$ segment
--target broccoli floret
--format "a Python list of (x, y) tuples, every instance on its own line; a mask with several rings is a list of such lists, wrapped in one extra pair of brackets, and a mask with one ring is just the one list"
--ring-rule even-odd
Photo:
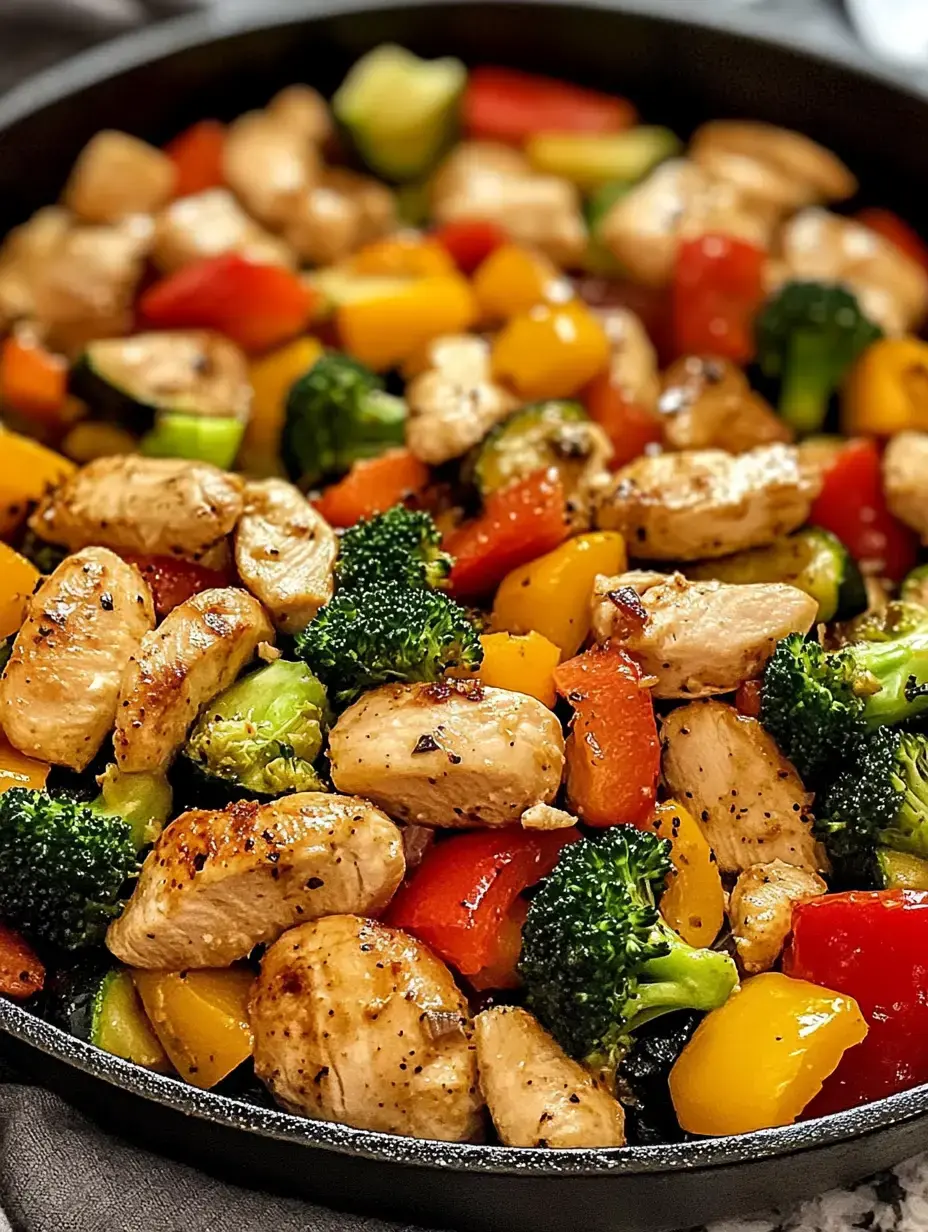
[(336, 574), (339, 585), (342, 589), (360, 591), (390, 581), (413, 587), (438, 587), (449, 574), (452, 562), (451, 557), (441, 551), (441, 536), (431, 516), (427, 512), (413, 511), (398, 505), (368, 520), (363, 520), (347, 530), (342, 536)]
[(126, 880), (138, 871), (137, 850), (129, 822), (66, 799), (54, 799), (43, 791), (15, 787), (0, 796), (0, 916), (28, 935), (71, 950), (100, 942), (111, 919), (120, 912), (119, 894)]
[(296, 639), (296, 651), (326, 685), (340, 706), (350, 704), (363, 690), (390, 682), (435, 681), (453, 666), (476, 670), (483, 658), (477, 630), (465, 609), (442, 592), (412, 588), (388, 581), (376, 589), (358, 593), (341, 590)]
[(292, 792), (319, 790), (323, 785), (313, 764), (321, 752), (328, 708), (325, 690), (305, 664), (279, 660), (237, 681), (211, 702), (196, 723), (183, 750), (185, 756), (207, 774), (263, 796), (275, 797)]
[(764, 672), (760, 720), (809, 786), (817, 785), (826, 770), (836, 770), (873, 728), (901, 723), (928, 707), (928, 612), (924, 621), (893, 639), (853, 643), (829, 654), (817, 643), (794, 633), (780, 640)]
[(739, 982), (732, 959), (723, 953), (690, 947), (664, 923), (655, 904), (671, 866), (669, 841), (621, 824), (594, 838), (585, 838), (565, 848), (554, 871), (541, 884), (530, 905), (523, 931), (519, 969), (525, 983), (527, 1003), (570, 1054), (599, 1068), (614, 1069), (627, 1043), (627, 1036), (644, 1023), (676, 1009), (709, 1010), (722, 1004)]
[(305, 488), (313, 486), (326, 476), (339, 474), (349, 469), (354, 462), (376, 456), (391, 447), (404, 444), (406, 405), (404, 401), (385, 392), (382, 380), (365, 367), (342, 353), (327, 353), (291, 387), (287, 400), (282, 440), (282, 456), (291, 478)]
[(882, 336), (882, 330), (863, 313), (855, 296), (841, 285), (810, 281), (787, 283), (769, 299), (760, 312), (755, 323), (758, 362), (765, 376), (780, 379), (779, 412), (797, 432), (803, 435), (821, 431), (831, 396), (858, 355), (869, 345)]
[(820, 795), (816, 812), (816, 830), (830, 856), (837, 879), (845, 886), (871, 888), (880, 883), (877, 865), (878, 848), (886, 848), (928, 858), (928, 737), (882, 727), (867, 738), (856, 752), (853, 765), (847, 769)]

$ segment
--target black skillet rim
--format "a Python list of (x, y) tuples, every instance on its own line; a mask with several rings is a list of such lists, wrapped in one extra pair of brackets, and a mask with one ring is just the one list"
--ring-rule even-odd
[[(92, 1077), (180, 1113), (267, 1138), (301, 1143), (309, 1147), (375, 1160), (468, 1173), (537, 1177), (623, 1175), (716, 1169), (785, 1156), (862, 1138), (928, 1115), (928, 1084), (841, 1113), (792, 1125), (741, 1135), (654, 1146), (630, 1146), (614, 1149), (555, 1150), (439, 1142), (364, 1131), (339, 1123), (310, 1120), (189, 1086), (178, 1079), (153, 1073), (68, 1035), (17, 1004), (0, 1000), (0, 1031)], [(95, 83), (188, 48), (259, 29), (397, 7), (393, 0), (324, 0), (309, 13), (299, 0), (266, 0), (259, 10), (246, 12), (232, 6), (188, 15), (112, 40), (33, 77), (0, 98), (0, 135), (20, 120)], [(809, 59), (825, 61), (928, 102), (928, 82), (873, 61), (849, 37), (836, 46), (823, 30), (801, 38), (775, 14), (739, 7), (695, 15), (687, 0), (585, 0), (570, 7), (614, 10), (668, 22), (710, 28), (798, 52)], [(562, 0), (519, 0), (519, 7), (530, 9)], [(407, 0), (406, 8), (454, 0)]]

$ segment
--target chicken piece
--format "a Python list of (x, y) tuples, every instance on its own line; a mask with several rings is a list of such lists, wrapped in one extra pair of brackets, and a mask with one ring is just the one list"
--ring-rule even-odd
[(375, 1131), (443, 1141), (466, 1141), (479, 1135), (482, 1100), (478, 1090), (475, 1046), (470, 1039), (467, 1005), (446, 966), (425, 946), (407, 934), (352, 915), (332, 915), (292, 930), (265, 954), (251, 1003), (255, 1072), (282, 1106), (294, 1113)]
[(473, 1020), (480, 1086), (502, 1144), (520, 1147), (577, 1148), (617, 1147), (625, 1144), (624, 1112), (620, 1103), (594, 1080), (588, 1069), (567, 1055), (530, 1012), (515, 1006), (498, 1006), (483, 1011)]
[(564, 765), (564, 740), (560, 722), (548, 708), (529, 695), (480, 686), (477, 682), (448, 680), (432, 684), (386, 685), (366, 693), (342, 714), (330, 733), (329, 753), (332, 779), (339, 790), (364, 795), (399, 820), (439, 827), (495, 826), (517, 823), (525, 810), (537, 803), (552, 803), (559, 787)]
[(928, 545), (928, 433), (902, 432), (889, 440), (883, 458), (884, 485), (888, 504), (894, 515), (920, 534), (923, 544)]
[(379, 238), (395, 229), (397, 225), (397, 202), (395, 193), (376, 178), (359, 173), (343, 167), (327, 167), (323, 171), (319, 181), (321, 185), (346, 196), (356, 203), (361, 212), (361, 231), (358, 242), (363, 243)]
[(437, 339), (429, 345), (427, 356), (430, 367), (413, 378), (406, 387), (408, 414), (406, 426), (406, 444), (414, 455), (430, 465), (438, 465), (463, 455), (518, 406), (516, 397), (491, 379), (489, 344), (484, 338), (468, 335), (449, 335)]
[(656, 350), (640, 318), (628, 308), (611, 306), (595, 313), (606, 333), (611, 346), (610, 383), (619, 390), (627, 401), (644, 410), (655, 409), (660, 391), (660, 380)]
[(93, 760), (113, 725), (121, 676), (144, 636), (155, 626), (151, 592), (138, 570), (104, 548), (90, 548), (66, 558), (31, 598), (0, 683), (0, 723), (11, 745), (28, 756), (81, 771)]
[(702, 125), (694, 134), (689, 150), (689, 157), (711, 177), (732, 183), (747, 200), (773, 207), (785, 215), (803, 207), (849, 198), (857, 192), (857, 181), (844, 163), (829, 151), (803, 134), (761, 122), (717, 120)]
[(720, 449), (732, 454), (740, 454), (762, 445), (792, 441), (792, 431), (761, 395), (752, 390), (743, 371), (728, 361), (712, 357), (689, 356), (675, 361), (663, 375), (657, 407), (660, 414), (664, 446), (672, 451)]
[(284, 238), (305, 262), (315, 265), (333, 265), (348, 256), (362, 245), (387, 233), (395, 227), (395, 202), (392, 193), (384, 186), (374, 181), (343, 169), (330, 168), (323, 173), (319, 181), (302, 196), (289, 216), (283, 230)]
[(780, 232), (778, 258), (768, 263), (766, 278), (769, 291), (789, 280), (841, 282), (855, 294), (864, 313), (890, 334), (898, 334), (918, 328), (928, 310), (928, 274), (917, 262), (881, 235), (860, 223), (819, 208), (811, 208), (798, 212)]
[(181, 815), (164, 830), (146, 859), (133, 892), (120, 917), (108, 928), (107, 945), (117, 958), (133, 967), (175, 970), (193, 967), (222, 967), (247, 956), (256, 945), (270, 943), (298, 923), (338, 912), (374, 913), (385, 907), (402, 881), (405, 868), (400, 830), (386, 815), (363, 800), (322, 792), (290, 794), (266, 804), (243, 800), (219, 811), (194, 810)]
[(230, 192), (223, 188), (214, 188), (173, 201), (157, 216), (151, 258), (162, 272), (171, 273), (193, 262), (229, 253), (235, 253), (258, 264), (292, 267), (295, 263), (294, 254), (284, 242), (264, 229), (247, 215)]
[(462, 220), (495, 222), (503, 226), (512, 241), (536, 247), (561, 266), (576, 265), (585, 252), (587, 236), (578, 189), (559, 177), (535, 174), (521, 152), (490, 142), (465, 142), (456, 147), (438, 169), (430, 185), (430, 197), (435, 221), (440, 224)]
[(747, 200), (732, 183), (713, 178), (695, 163), (684, 159), (672, 159), (661, 164), (648, 177), (615, 203), (600, 224), (599, 235), (606, 246), (628, 271), (633, 280), (651, 286), (663, 286), (670, 281), (680, 242), (709, 232), (718, 232), (745, 240), (763, 249), (768, 247), (776, 217), (774, 212)]
[(72, 225), (71, 215), (59, 206), (49, 206), (39, 210), (26, 222), (11, 231), (0, 245), (0, 332), (7, 331), (16, 321), (36, 315), (32, 285), (48, 258), (58, 247)]
[(264, 109), (272, 119), (296, 132), (304, 142), (320, 146), (330, 140), (334, 134), (334, 127), (327, 102), (318, 91), (304, 84), (294, 84), (278, 92)]
[[(689, 581), (679, 572), (669, 576), (631, 572), (615, 577), (597, 576), (592, 602), (592, 629), (598, 642), (611, 640), (622, 644), (639, 662), (645, 674), (656, 680), (651, 694), (658, 699), (695, 697), (730, 692), (746, 681), (760, 676), (779, 639), (793, 632), (808, 633), (817, 617), (817, 601), (791, 585), (770, 583), (732, 585), (717, 581)], [(643, 611), (644, 621), (629, 619), (629, 607)]]
[(117, 763), (122, 770), (135, 772), (164, 769), (181, 747), (202, 706), (231, 684), (254, 655), (260, 642), (274, 642), (274, 631), (261, 605), (247, 592), (232, 587), (204, 590), (170, 611), (157, 630), (143, 638), (137, 654), (130, 660), (121, 678), (114, 744)]
[(821, 487), (821, 475), (802, 467), (795, 447), (775, 443), (734, 456), (717, 449), (640, 457), (617, 472), (609, 485), (600, 492), (594, 518), (600, 529), (620, 530), (625, 536), (629, 555), (639, 559), (688, 561), (725, 556), (745, 548), (766, 545), (803, 524)]
[(320, 607), (331, 599), (334, 588), (334, 566), (339, 546), (335, 534), (324, 519), (294, 486), (282, 480), (272, 479), (247, 483), (244, 495), (244, 510), (235, 533), (235, 557), (238, 573), (243, 583), (267, 608), (277, 628), (288, 633), (298, 633), (311, 621)]
[(569, 828), (577, 824), (577, 817), (566, 811), (547, 804), (535, 804), (526, 810), (522, 815), (520, 823), (523, 828), (532, 830), (545, 831), (564, 829)]
[(308, 191), (318, 180), (321, 168), (317, 148), (303, 138), (298, 128), (265, 111), (252, 111), (241, 116), (228, 127), (223, 152), (223, 173), (225, 182), (253, 218), (273, 231), (283, 227)]
[(176, 171), (173, 161), (162, 151), (129, 134), (114, 130), (104, 130), (97, 133), (86, 145), (77, 159), (63, 193), (63, 204), (72, 210), (77, 217), (89, 223), (113, 223), (135, 214), (154, 214), (169, 200), (174, 190)]
[(669, 793), (699, 817), (722, 873), (738, 873), (754, 864), (778, 860), (812, 871), (828, 871), (826, 853), (812, 835), (811, 794), (806, 792), (796, 772), (758, 721), (741, 715), (730, 706), (714, 700), (695, 701), (674, 710), (661, 722), (662, 774)]
[(734, 942), (740, 965), (747, 974), (755, 974), (772, 969), (790, 932), (793, 905), (827, 893), (828, 886), (816, 873), (775, 859), (772, 863), (752, 865), (740, 874), (730, 897), (729, 914)]
[(47, 496), (30, 518), (30, 527), (40, 538), (75, 550), (91, 544), (102, 544), (118, 551), (200, 558), (223, 540), (236, 524), (243, 510), (243, 479), (204, 462), (136, 457), (106, 457), (87, 464)]

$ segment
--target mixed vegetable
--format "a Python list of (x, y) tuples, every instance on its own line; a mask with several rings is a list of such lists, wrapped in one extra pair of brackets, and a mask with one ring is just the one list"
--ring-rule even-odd
[(711, 121), (684, 143), (621, 98), (495, 66), (472, 68), (385, 45), (359, 60), (331, 101), (297, 85), (228, 124), (205, 118), (160, 149), (116, 130), (99, 133), (80, 154), (60, 199), (23, 223), (0, 247), (0, 990), (99, 1048), (199, 1086), (270, 1096), (290, 1112), (411, 1136), (526, 1146), (608, 1147), (748, 1132), (846, 1108), (928, 1081), (922, 929), (928, 919), (928, 349), (928, 247), (886, 209), (856, 209), (853, 173), (812, 139), (763, 123)]

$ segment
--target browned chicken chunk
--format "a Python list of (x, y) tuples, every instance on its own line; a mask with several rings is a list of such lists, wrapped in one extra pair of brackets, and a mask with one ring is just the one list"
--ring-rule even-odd
[(465, 1141), (479, 1134), (482, 1100), (478, 1090), (475, 1046), (470, 1039), (467, 1006), (448, 969), (424, 945), (405, 933), (350, 915), (333, 915), (287, 932), (265, 955), (251, 1002), (255, 1071), (278, 1102), (291, 1112), (382, 1132), (449, 1141)]
[(10, 743), (26, 755), (81, 771), (91, 762), (113, 725), (121, 676), (144, 635), (155, 626), (151, 593), (138, 570), (104, 548), (89, 548), (64, 560), (32, 597), (0, 683), (0, 721)]
[(656, 350), (640, 318), (628, 308), (607, 306), (595, 312), (607, 335), (611, 351), (609, 376), (611, 385), (622, 394), (627, 401), (645, 410), (654, 410), (661, 390)]
[(334, 128), (328, 104), (318, 91), (304, 84), (293, 84), (278, 92), (264, 109), (274, 120), (296, 131), (304, 141), (321, 146), (333, 136)]
[(598, 1084), (584, 1066), (570, 1058), (529, 1012), (516, 1006), (499, 1006), (484, 1011), (475, 1018), (474, 1025), (480, 1086), (502, 1144), (521, 1147), (589, 1148), (622, 1146), (625, 1141), (623, 1109), (617, 1100)]
[(175, 165), (165, 153), (131, 135), (115, 130), (104, 130), (96, 134), (83, 149), (75, 164), (63, 194), (63, 202), (80, 218), (91, 223), (111, 223), (134, 214), (153, 214), (165, 204), (173, 192), (176, 175)]
[(778, 860), (765, 864), (752, 865), (740, 874), (730, 897), (729, 914), (734, 941), (739, 962), (746, 973), (754, 974), (772, 969), (790, 932), (793, 905), (826, 893), (828, 885), (816, 873)]
[(887, 501), (893, 514), (921, 535), (923, 544), (928, 544), (928, 433), (902, 432), (889, 440), (883, 458), (883, 471)]
[(534, 697), (463, 681), (444, 681), (433, 684), (386, 685), (367, 693), (344, 712), (330, 732), (329, 752), (332, 778), (339, 790), (362, 794), (399, 819), (423, 825), (446, 827), (514, 825), (533, 803), (552, 803), (560, 784), (564, 763), (564, 741), (560, 723), (551, 711)]
[(241, 116), (228, 127), (223, 154), (223, 170), (225, 182), (241, 202), (248, 214), (273, 231), (286, 223), (303, 197), (319, 178), (320, 162), (317, 148), (305, 140), (297, 129), (267, 111), (252, 111)]
[(657, 407), (660, 414), (665, 448), (673, 450), (720, 449), (732, 454), (741, 454), (761, 445), (792, 441), (792, 431), (766, 401), (751, 388), (743, 371), (728, 361), (711, 357), (690, 356), (676, 361), (663, 375)]
[(261, 605), (242, 589), (228, 588), (202, 591), (172, 610), (157, 629), (146, 636), (122, 675), (113, 744), (120, 769), (136, 772), (166, 768), (183, 743), (202, 706), (229, 685), (253, 657), (260, 642), (273, 642), (274, 631)]
[(315, 265), (332, 264), (349, 255), (360, 246), (393, 230), (396, 224), (396, 205), (393, 193), (379, 181), (342, 168), (331, 167), (322, 171), (317, 182), (302, 197), (288, 218), (283, 233), (285, 239), (305, 262)]
[(173, 272), (193, 262), (229, 253), (235, 253), (255, 263), (292, 266), (295, 259), (292, 250), (281, 240), (267, 231), (247, 215), (230, 192), (223, 188), (214, 188), (173, 201), (157, 216), (152, 251), (153, 262), (165, 273)]
[(255, 945), (272, 942), (295, 924), (337, 912), (375, 913), (385, 907), (402, 880), (405, 868), (400, 830), (386, 815), (363, 800), (320, 792), (287, 795), (265, 805), (243, 800), (221, 811), (196, 810), (182, 814), (164, 830), (146, 859), (136, 886), (121, 916), (110, 926), (106, 941), (112, 953), (131, 966), (152, 969), (225, 966), (248, 955)]

